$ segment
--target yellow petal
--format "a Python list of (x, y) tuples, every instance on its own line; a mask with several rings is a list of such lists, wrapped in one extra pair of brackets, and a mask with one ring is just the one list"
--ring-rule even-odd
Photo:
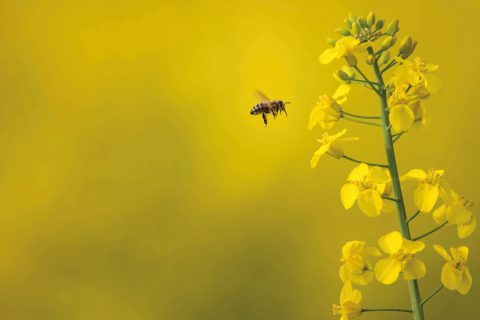
[(317, 106), (313, 108), (310, 114), (310, 116), (308, 124), (308, 129), (311, 130), (312, 130), (315, 126), (320, 121), (322, 112), (321, 108), (318, 106)]
[(427, 183), (420, 183), (416, 189), (414, 195), (414, 202), (418, 209), (422, 212), (430, 212), (436, 203), (438, 198), (439, 192), (438, 185), (434, 185)]
[(462, 279), (462, 272), (458, 270), (450, 263), (446, 263), (443, 267), (441, 273), (441, 279), (442, 283), (447, 289), (451, 290), (455, 290), (460, 286)]
[(351, 281), (352, 275), (352, 273), (348, 271), (345, 265), (342, 265), (339, 270), (339, 275), (340, 279), (344, 282)]
[(463, 273), (462, 276), (462, 280), (460, 284), (457, 289), (458, 292), (464, 295), (468, 293), (472, 285), (472, 277), (470, 273), (468, 268), (466, 268)]
[(389, 258), (382, 259), (378, 261), (375, 267), (375, 275), (378, 281), (384, 284), (388, 285), (394, 283), (398, 278), (399, 274), (401, 270), (401, 263), (396, 259), (392, 257), (387, 257)]
[(458, 225), (457, 230), (457, 234), (459, 238), (463, 239), (471, 235), (474, 231), (476, 229), (477, 223), (476, 217), (472, 214), (471, 218), (470, 219), (467, 223)]
[(434, 250), (447, 261), (449, 262), (453, 260), (452, 259), (450, 255), (444, 247), (440, 245), (433, 245)]
[(336, 58), (336, 55), (337, 53), (335, 48), (328, 48), (320, 55), (319, 60), (321, 64), (327, 64), (331, 62), (332, 60)]
[(450, 223), (455, 224), (462, 224), (467, 223), (470, 219), (472, 215), (472, 213), (466, 210), (462, 203), (459, 201), (463, 201), (461, 200), (460, 199), (457, 203), (453, 204), (447, 212), (447, 219)]
[(413, 112), (409, 106), (404, 104), (396, 105), (391, 108), (389, 115), (390, 122), (393, 128), (396, 132), (400, 132), (409, 130), (412, 126), (415, 120), (415, 116)]
[(350, 282), (348, 281), (346, 282), (345, 282), (342, 288), (340, 296), (340, 300), (341, 304), (343, 304), (349, 301), (352, 302), (356, 303), (360, 303), (362, 298), (361, 292), (353, 288)]
[(424, 277), (426, 272), (426, 268), (424, 263), (420, 260), (416, 258), (409, 258), (404, 262), (403, 271), (403, 276), (405, 280), (410, 281), (408, 280), (420, 279)]
[(468, 255), (469, 251), (468, 247), (464, 246), (461, 246), (457, 248), (450, 248), (451, 253), (454, 260), (457, 261), (465, 261), (468, 259)]
[(373, 272), (371, 272), (367, 271), (359, 274), (355, 274), (355, 273), (351, 275), (351, 282), (359, 285), (363, 285), (363, 286), (367, 285), (372, 281), (374, 277)]
[(348, 241), (342, 248), (342, 256), (345, 258), (349, 257), (353, 255), (361, 254), (362, 251), (366, 243), (362, 241), (358, 241), (354, 240), (356, 241)]
[(404, 240), (401, 234), (397, 231), (393, 231), (381, 237), (378, 242), (379, 247), (386, 253), (391, 254), (393, 254), (397, 252), (402, 247), (403, 241)]
[(418, 169), (415, 169), (411, 170), (406, 174), (402, 176), (402, 178), (407, 179), (411, 179), (418, 180), (422, 181), (426, 179), (427, 175), (427, 174), (424, 170)]
[(381, 212), (383, 205), (383, 201), (381, 197), (378, 192), (372, 189), (368, 189), (359, 193), (357, 201), (358, 206), (363, 213), (370, 217), (374, 217), (378, 216)]
[(437, 93), (440, 91), (441, 87), (441, 81), (439, 77), (437, 75), (429, 73), (422, 74), (422, 75), (425, 81), (425, 86), (428, 91), (432, 93)]
[(445, 205), (442, 205), (435, 210), (434, 209), (432, 216), (435, 222), (438, 224), (445, 223), (443, 222), (447, 221), (447, 209)]
[(361, 163), (351, 171), (347, 179), (349, 181), (355, 182), (359, 182), (363, 181), (364, 178), (368, 176), (370, 171), (368, 166), (366, 164), (362, 163)]
[(340, 84), (338, 88), (336, 90), (332, 97), (333, 99), (337, 100), (337, 103), (341, 103), (345, 102), (346, 99), (345, 98), (348, 94), (350, 91), (350, 86), (349, 86), (345, 84)]
[(384, 184), (390, 180), (390, 175), (389, 175), (387, 170), (381, 168), (376, 166), (374, 166), (370, 168), (370, 172), (369, 181), (375, 184)]
[(425, 248), (425, 244), (421, 241), (415, 241), (404, 239), (403, 240), (403, 247), (405, 252), (408, 253), (414, 254), (419, 252), (423, 250)]
[(358, 188), (355, 184), (351, 183), (346, 183), (346, 184), (342, 186), (340, 194), (342, 203), (345, 209), (350, 209), (353, 205), (357, 199), (359, 193), (359, 189)]

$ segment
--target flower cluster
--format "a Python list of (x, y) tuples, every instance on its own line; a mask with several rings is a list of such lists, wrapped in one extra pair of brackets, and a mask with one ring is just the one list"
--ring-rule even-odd
[[(388, 24), (371, 13), (366, 17), (349, 14), (343, 27), (336, 29), (341, 38), (327, 40), (331, 47), (325, 50), (319, 57), (320, 63), (327, 64), (335, 60), (344, 61), (344, 65), (334, 72), (333, 77), (341, 83), (333, 95), (321, 95), (310, 115), (308, 127), (311, 131), (318, 125), (324, 130), (330, 130), (339, 120), (347, 120), (361, 124), (382, 127), (388, 163), (382, 164), (358, 160), (345, 153), (340, 143), (344, 141), (355, 141), (359, 138), (345, 138), (346, 128), (332, 135), (325, 131), (319, 140), (320, 146), (314, 153), (311, 160), (311, 167), (315, 169), (321, 157), (326, 154), (338, 159), (346, 159), (358, 164), (350, 172), (340, 191), (340, 200), (346, 210), (356, 205), (367, 217), (376, 217), (384, 211), (387, 203), (395, 203), (401, 231), (393, 231), (378, 237), (378, 247), (368, 245), (363, 241), (349, 241), (343, 246), (339, 275), (344, 284), (340, 298), (340, 305), (333, 305), (333, 312), (345, 320), (356, 317), (367, 311), (400, 311), (413, 313), (416, 319), (424, 319), (422, 305), (427, 301), (421, 302), (417, 281), (426, 275), (428, 269), (419, 256), (426, 246), (422, 239), (448, 225), (456, 225), (458, 238), (463, 239), (471, 235), (476, 228), (477, 222), (475, 215), (470, 211), (473, 203), (465, 199), (452, 189), (445, 179), (445, 170), (433, 169), (413, 169), (400, 176), (397, 166), (393, 145), (417, 124), (426, 124), (427, 114), (424, 100), (440, 90), (441, 83), (436, 74), (439, 66), (425, 62), (421, 57), (411, 57), (418, 43), (410, 36), (406, 36), (398, 44), (399, 20), (394, 20)], [(366, 286), (375, 279), (385, 285), (394, 284), (401, 277), (409, 283), (413, 309), (366, 309), (361, 306), (362, 295), (353, 285)], [(472, 278), (467, 265), (468, 247), (450, 248), (450, 254), (440, 245), (434, 244), (432, 248), (446, 260), (440, 276), (441, 286), (427, 300), (434, 296), (443, 287), (466, 295), (471, 288)], [(353, 85), (360, 85), (369, 89), (379, 98), (381, 107), (379, 116), (358, 115), (348, 112), (344, 105)], [(437, 226), (417, 237), (411, 237), (409, 225), (418, 215), (430, 215)], [(413, 196), (416, 213), (407, 214), (403, 197), (405, 186), (412, 182), (416, 184)], [(367, 76), (359, 66), (362, 61), (372, 68), (375, 80)]]

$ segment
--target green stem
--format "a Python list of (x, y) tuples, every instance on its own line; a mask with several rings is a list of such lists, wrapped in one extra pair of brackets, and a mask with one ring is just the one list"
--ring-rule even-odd
[[(378, 94), (379, 94), (379, 91), (373, 84), (359, 68), (358, 66), (354, 66), (355, 70), (359, 73), (372, 89)], [(378, 82), (382, 88), (384, 86), (383, 83)]]
[(382, 74), (388, 70), (392, 67), (398, 63), (394, 60), (392, 60), (380, 73)]
[(376, 308), (372, 309), (371, 308), (367, 309), (362, 309), (362, 312), (401, 312), (412, 313), (412, 310), (408, 309), (394, 308)]
[(396, 134), (393, 136), (393, 143), (394, 143), (401, 138), (404, 133), (406, 133), (406, 131), (403, 131), (403, 132)]
[[(388, 161), (391, 178), (394, 194), (398, 200), (396, 203), (398, 219), (399, 220), (402, 236), (407, 239), (411, 239), (411, 236), (408, 224), (398, 170), (396, 160), (388, 114), (388, 107), (386, 90), (382, 89), (379, 90), (382, 124), (386, 154)], [(424, 320), (424, 316), (418, 284), (417, 280), (409, 280), (408, 284), (413, 315), (415, 320)], [(379, 67), (377, 61), (374, 61), (373, 67), (377, 81), (384, 88), (384, 81)], [(373, 54), (373, 48), (368, 48), (368, 53)], [(391, 62), (389, 65), (393, 66)]]
[(432, 294), (423, 301), (422, 302), (422, 307), (425, 304), (432, 298), (442, 289), (443, 289), (444, 286), (442, 285), (440, 285)]
[(383, 199), (389, 200), (394, 202), (398, 202), (399, 200), (395, 198), (386, 196), (382, 196)]
[(414, 214), (409, 218), (407, 219), (407, 223), (409, 223), (413, 220), (419, 215), (421, 211), (419, 210), (417, 210), (415, 214)]
[(378, 85), (377, 83), (373, 82), (360, 79), (352, 79), (349, 81), (361, 83), (368, 84)]
[(437, 231), (442, 228), (449, 223), (447, 222), (449, 221), (445, 221), (445, 222), (429, 231), (423, 234), (412, 239), (414, 241), (419, 240)]
[(380, 126), (382, 125), (378, 123), (368, 122), (370, 121), (365, 121), (353, 118), (351, 118), (347, 117), (345, 113), (341, 116), (345, 119), (350, 121), (359, 123), (369, 125), (376, 126)]
[(382, 164), (372, 163), (359, 160), (345, 155), (343, 155), (343, 159), (344, 158), (353, 162), (359, 163), (363, 163), (368, 165), (370, 166), (374, 166), (388, 168), (388, 165)]
[(351, 117), (365, 119), (382, 119), (378, 116), (368, 116), (358, 115), (350, 113), (343, 111), (342, 112), (343, 114)]

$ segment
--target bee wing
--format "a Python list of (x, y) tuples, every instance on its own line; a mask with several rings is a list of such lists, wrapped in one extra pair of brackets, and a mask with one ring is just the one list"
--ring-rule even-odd
[(269, 102), (270, 100), (264, 93), (257, 89), (256, 91), (256, 95), (259, 100), (263, 102)]

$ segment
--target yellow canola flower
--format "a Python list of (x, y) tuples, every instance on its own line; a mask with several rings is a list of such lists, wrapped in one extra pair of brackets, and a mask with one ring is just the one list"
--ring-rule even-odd
[(322, 136), (322, 138), (317, 140), (321, 145), (314, 153), (311, 159), (310, 164), (311, 168), (315, 168), (317, 165), (319, 160), (324, 154), (328, 154), (338, 159), (342, 158), (344, 154), (343, 150), (338, 144), (338, 142), (350, 141), (354, 141), (358, 140), (358, 137), (342, 138), (340, 137), (344, 136), (348, 129), (343, 129), (343, 130), (333, 135), (329, 135), (326, 131)]
[(332, 308), (333, 315), (341, 315), (340, 320), (348, 320), (353, 318), (358, 317), (362, 314), (362, 307), (360, 303), (362, 299), (362, 295), (360, 291), (353, 288), (350, 282), (346, 282), (343, 287), (341, 291), (340, 298), (340, 305), (334, 304)]
[(312, 130), (318, 123), (323, 129), (327, 130), (331, 129), (334, 125), (342, 116), (342, 109), (340, 105), (344, 103), (347, 99), (347, 96), (350, 91), (350, 87), (346, 84), (342, 84), (336, 89), (335, 93), (331, 97), (325, 94), (320, 96), (315, 107), (311, 110), (308, 126), (309, 130)]
[(467, 237), (473, 233), (477, 225), (476, 216), (465, 208), (465, 204), (470, 203), (466, 201), (452, 190), (449, 189), (442, 192), (441, 194), (444, 201), (442, 205), (435, 209), (432, 215), (437, 224), (441, 224), (446, 222), (457, 225), (457, 236), (462, 239)]
[(413, 169), (403, 176), (401, 180), (409, 180), (411, 179), (419, 181), (419, 184), (416, 189), (414, 193), (414, 202), (417, 208), (422, 212), (429, 212), (432, 210), (438, 199), (440, 191), (440, 186), (443, 181), (442, 180), (444, 174), (444, 170), (437, 170), (431, 169), (426, 172), (420, 169)]
[(383, 206), (383, 202), (382, 195), (385, 194), (390, 177), (388, 170), (376, 166), (370, 167), (363, 162), (351, 171), (347, 179), (347, 183), (342, 186), (340, 193), (342, 203), (345, 209), (350, 209), (356, 201), (361, 211), (365, 213), (368, 216), (373, 217), (377, 216), (381, 213)]
[(413, 86), (417, 85), (423, 81), (427, 90), (432, 93), (435, 93), (439, 91), (441, 86), (441, 80), (432, 72), (438, 70), (439, 66), (434, 64), (426, 63), (423, 59), (419, 57), (415, 57), (414, 61), (404, 60), (398, 57), (397, 60), (400, 64), (396, 69), (392, 81), (396, 87), (401, 86), (408, 84)]
[(405, 280), (411, 280), (423, 278), (426, 272), (425, 264), (420, 260), (415, 257), (415, 254), (423, 250), (425, 246), (423, 242), (419, 241), (413, 241), (405, 239), (398, 231), (394, 231), (383, 236), (379, 239), (378, 244), (381, 249), (390, 256), (384, 259), (379, 260), (375, 267), (375, 273), (377, 280), (384, 284), (388, 285), (396, 282), (401, 271)]
[(326, 49), (320, 56), (319, 59), (321, 64), (327, 64), (335, 59), (339, 60), (344, 56), (350, 66), (356, 66), (357, 60), (355, 54), (363, 51), (372, 44), (368, 42), (361, 42), (360, 40), (350, 36), (348, 36), (340, 39), (336, 42), (334, 47)]
[(455, 290), (464, 295), (468, 293), (472, 284), (472, 277), (466, 264), (468, 257), (468, 247), (464, 246), (456, 248), (450, 248), (451, 256), (442, 245), (433, 245), (434, 249), (448, 262), (443, 267), (441, 273), (441, 280), (443, 285), (450, 290)]
[(407, 85), (396, 87), (392, 94), (388, 100), (390, 108), (389, 109), (389, 119), (394, 131), (398, 132), (407, 131), (417, 122), (420, 122), (423, 126), (426, 122), (426, 110), (424, 106), (421, 102), (429, 96), (429, 92), (425, 88), (423, 81), (415, 86), (409, 86)]
[(342, 248), (342, 256), (341, 260), (344, 264), (340, 268), (339, 275), (343, 282), (351, 281), (352, 282), (361, 285), (366, 285), (372, 281), (374, 277), (371, 264), (368, 262), (367, 257), (372, 256), (380, 256), (381, 252), (375, 247), (366, 247), (365, 242), (359, 241), (348, 241)]

